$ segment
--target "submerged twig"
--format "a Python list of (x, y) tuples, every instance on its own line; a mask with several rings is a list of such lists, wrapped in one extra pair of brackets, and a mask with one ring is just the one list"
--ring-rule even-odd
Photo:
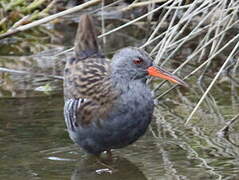
[(221, 136), (228, 136), (229, 131), (229, 127), (237, 120), (239, 119), (239, 113), (232, 118), (232, 119), (225, 123), (227, 124), (222, 128), (219, 130), (217, 134)]

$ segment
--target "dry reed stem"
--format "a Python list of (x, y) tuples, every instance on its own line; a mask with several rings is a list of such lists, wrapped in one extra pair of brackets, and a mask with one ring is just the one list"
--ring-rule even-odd
[[(175, 28), (179, 28), (177, 27), (182, 24), (186, 21), (188, 22), (185, 24), (189, 23), (188, 19), (189, 20), (193, 19), (191, 18), (205, 11), (205, 8), (202, 9), (198, 11), (197, 12), (195, 8), (190, 15), (187, 15), (184, 19), (185, 14), (181, 19), (180, 17), (180, 21), (174, 26), (170, 28), (169, 27), (167, 31), (166, 30), (164, 34), (166, 34), (168, 30), (169, 33), (170, 32), (171, 33), (176, 31), (171, 31)], [(150, 54), (152, 55), (154, 51), (155, 51), (159, 48), (160, 44), (161, 46), (162, 40), (151, 52)], [(199, 8), (205, 4), (202, 4), (202, 5), (198, 7), (196, 3), (195, 7), (196, 5), (197, 9), (201, 9)], [(207, 8), (211, 8), (209, 7), (211, 6), (217, 3), (217, 2), (212, 3), (214, 4), (209, 4), (211, 5)], [(179, 33), (178, 33), (174, 36), (178, 36), (181, 34)], [(166, 35), (164, 38), (167, 39)], [(194, 3), (192, 6), (189, 7), (192, 7), (193, 7)], [(185, 37), (185, 38), (186, 39), (188, 36)], [(190, 8), (188, 9), (192, 10)], [(197, 28), (193, 29), (196, 30), (196, 29)], [(186, 13), (188, 12), (187, 10)], [(185, 25), (184, 28), (186, 27)], [(197, 27), (199, 27), (198, 25)]]
[(155, 12), (159, 10), (167, 5), (173, 1), (174, 0), (170, 0), (168, 1), (162, 5), (155, 9), (135, 19), (130, 21), (131, 22), (125, 23), (125, 24), (111, 30), (105, 33), (100, 35), (100, 36), (97, 37), (100, 38), (101, 38), (110, 34), (117, 31), (130, 25), (142, 19)]
[[(175, 29), (174, 27), (171, 32), (170, 30), (170, 34), (168, 31), (166, 32), (165, 37), (161, 42), (162, 42), (158, 52), (156, 56), (155, 63), (158, 64), (159, 64), (159, 61), (163, 58), (161, 58), (163, 54), (164, 53), (166, 48), (177, 29), (178, 27), (177, 25)], [(176, 14), (177, 16), (178, 9), (175, 10), (177, 11), (175, 11), (171, 20), (169, 24), (169, 28), (172, 27), (176, 19)], [(180, 6), (182, 2), (183, 1), (179, 1), (179, 3), (176, 1), (171, 5), (178, 4), (178, 6)]]
[(125, 8), (121, 9), (121, 11), (125, 11), (132, 10), (134, 8), (145, 6), (156, 3), (165, 2), (168, 0), (149, 0), (151, 1), (147, 1), (135, 3), (133, 2), (132, 4)]
[[(199, 35), (204, 31), (210, 27), (210, 24), (205, 26), (206, 27), (200, 28), (200, 27), (213, 12), (212, 10), (211, 12), (207, 13), (207, 14), (197, 25), (187, 36), (182, 38), (177, 41), (176, 40), (176, 39), (180, 34), (179, 32), (177, 36), (176, 34), (174, 41), (169, 45), (168, 49), (174, 48), (174, 50), (168, 55), (163, 63), (164, 64), (182, 47), (185, 43), (189, 41), (193, 38), (194, 38), (198, 35)], [(185, 23), (185, 24), (183, 28), (181, 29), (182, 33), (185, 28), (187, 28), (187, 25), (190, 23), (191, 19), (191, 18)], [(182, 42), (179, 44), (177, 43)], [(200, 13), (200, 11), (197, 12)], [(193, 16), (189, 16), (191, 17)], [(196, 16), (196, 13), (195, 14)]]

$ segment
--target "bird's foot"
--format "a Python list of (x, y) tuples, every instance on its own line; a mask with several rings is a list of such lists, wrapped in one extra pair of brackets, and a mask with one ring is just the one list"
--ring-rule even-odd
[(113, 156), (111, 150), (107, 150), (106, 153), (106, 159), (110, 162), (114, 161), (113, 160)]
[(97, 163), (98, 163), (106, 168), (101, 169), (97, 170), (101, 173), (104, 172), (110, 173), (110, 174), (115, 170), (111, 165), (111, 164), (113, 161), (113, 159), (111, 151), (107, 151), (106, 156), (107, 157), (101, 157), (100, 155), (96, 156), (96, 159)]

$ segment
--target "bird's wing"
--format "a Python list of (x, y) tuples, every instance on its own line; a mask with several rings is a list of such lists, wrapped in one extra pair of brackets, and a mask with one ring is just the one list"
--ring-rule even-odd
[(110, 78), (110, 63), (106, 59), (102, 58), (94, 58), (88, 58), (84, 60), (80, 60), (76, 58), (67, 61), (65, 68), (64, 81), (64, 94), (66, 99), (65, 108), (65, 115), (67, 111), (69, 111), (68, 116), (73, 117), (72, 113), (74, 113), (75, 121), (81, 125), (85, 125), (89, 124), (93, 121), (96, 121), (100, 119), (104, 119), (112, 106), (113, 101), (117, 98), (117, 91), (113, 87), (112, 82)]
[(92, 18), (88, 15), (82, 15), (80, 19), (76, 36), (75, 41), (75, 57), (69, 59), (66, 63), (64, 75), (64, 87), (65, 105), (64, 112), (68, 127), (80, 125), (86, 125), (91, 123), (100, 119), (105, 119), (113, 101), (116, 97), (117, 92), (113, 90), (112, 83), (110, 79), (110, 62), (105, 59), (100, 52), (97, 40), (96, 31)]

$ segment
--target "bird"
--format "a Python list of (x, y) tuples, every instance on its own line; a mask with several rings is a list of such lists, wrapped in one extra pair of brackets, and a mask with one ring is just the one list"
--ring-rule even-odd
[(65, 100), (64, 107), (64, 118), (70, 138), (84, 150), (88, 153), (93, 155), (100, 156), (102, 152), (106, 152), (108, 156), (112, 156), (111, 150), (125, 147), (133, 143), (144, 135), (153, 117), (154, 105), (154, 101), (152, 93), (146, 82), (150, 76), (164, 79), (180, 85), (187, 86), (185, 82), (171, 73), (153, 64), (153, 60), (145, 50), (135, 47), (126, 47), (119, 50), (114, 54), (111, 60), (107, 59), (101, 51), (97, 39), (96, 30), (92, 16), (86, 14), (81, 15), (76, 35), (74, 47), (75, 51), (74, 56), (67, 60), (64, 71), (64, 96)]

